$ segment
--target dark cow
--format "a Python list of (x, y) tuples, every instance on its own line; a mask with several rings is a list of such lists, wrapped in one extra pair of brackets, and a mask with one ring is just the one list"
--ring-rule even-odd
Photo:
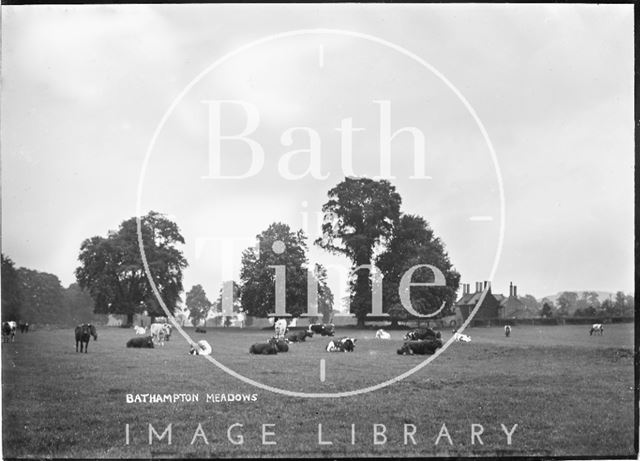
[(313, 333), (307, 330), (297, 330), (299, 331), (295, 331), (291, 332), (286, 335), (286, 339), (290, 342), (304, 342), (307, 336), (308, 337), (312, 337)]
[(17, 329), (15, 321), (2, 322), (2, 342), (14, 342), (15, 338), (16, 329)]
[(95, 341), (97, 341), (97, 332), (95, 327), (91, 324), (83, 324), (79, 325), (75, 328), (76, 352), (78, 352), (78, 345), (80, 345), (80, 352), (88, 352), (88, 344), (92, 335)]
[(319, 334), (322, 336), (334, 336), (335, 332), (335, 324), (310, 324), (308, 330), (310, 332)]
[(438, 348), (442, 347), (442, 341), (439, 339), (428, 339), (430, 340), (411, 341), (405, 342), (401, 348), (397, 350), (397, 354), (402, 355), (409, 354), (407, 355), (412, 355), (416, 354), (421, 355), (430, 355), (435, 353)]
[(274, 337), (269, 340), (269, 343), (275, 345), (279, 353), (280, 352), (288, 352), (289, 348), (287, 340), (279, 339)]
[(506, 338), (507, 337), (509, 337), (511, 333), (511, 327), (509, 325), (505, 325), (504, 329)]
[(441, 334), (439, 331), (437, 332), (430, 328), (426, 327), (427, 328), (421, 328), (412, 330), (406, 333), (403, 338), (405, 341), (409, 341), (414, 340), (412, 341), (431, 339), (441, 339)]
[(353, 352), (355, 348), (355, 344), (357, 340), (356, 338), (350, 338), (344, 337), (339, 339), (330, 341), (325, 349), (329, 352)]
[(153, 336), (146, 336), (144, 337), (135, 337), (130, 339), (126, 344), (126, 348), (154, 348)]
[(201, 327), (196, 327), (195, 329), (195, 333), (206, 333), (206, 329), (205, 329)]
[(257, 343), (250, 346), (249, 353), (254, 354), (269, 355), (278, 353), (278, 349), (276, 345), (271, 343)]
[(19, 328), (22, 334), (23, 333), (27, 333), (29, 328), (29, 323), (27, 322), (20, 322), (19, 324)]

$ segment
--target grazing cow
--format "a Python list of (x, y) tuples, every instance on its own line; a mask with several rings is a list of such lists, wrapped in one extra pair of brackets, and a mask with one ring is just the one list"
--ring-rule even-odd
[(144, 335), (146, 332), (146, 327), (135, 326), (133, 327), (136, 335)]
[(205, 329), (201, 327), (196, 327), (195, 329), (195, 333), (206, 333), (206, 329)]
[(509, 325), (505, 325), (504, 329), (506, 338), (507, 337), (509, 337), (511, 333), (511, 327)]
[(326, 348), (326, 352), (351, 352), (354, 350), (357, 339), (355, 338), (349, 338), (345, 337), (337, 340), (331, 340), (328, 344)]
[(12, 321), (2, 322), (2, 342), (14, 342), (15, 338), (16, 329), (16, 322)]
[(387, 332), (382, 329), (378, 329), (375, 336), (376, 339), (391, 339), (391, 337), (390, 333)]
[(169, 339), (171, 332), (171, 328), (169, 324), (154, 323), (150, 325), (150, 334), (154, 340), (156, 342), (163, 346), (164, 346), (164, 341)]
[(275, 337), (279, 339), (283, 339), (287, 331), (287, 323), (286, 319), (279, 319), (274, 323)]
[(27, 333), (29, 328), (29, 323), (27, 322), (20, 322), (18, 326), (22, 334), (23, 333)]
[(320, 334), (322, 336), (334, 336), (335, 332), (335, 324), (311, 324), (308, 328), (308, 332)]
[(286, 335), (286, 339), (290, 342), (304, 342), (307, 336), (308, 337), (312, 337), (314, 333), (307, 331), (309, 330), (301, 330), (297, 331), (291, 332)]
[(281, 339), (271, 338), (268, 343), (275, 345), (279, 353), (280, 352), (288, 352), (289, 348), (287, 339)]
[(402, 355), (409, 354), (407, 355), (412, 355), (416, 354), (421, 355), (430, 355), (434, 354), (436, 350), (442, 346), (442, 341), (439, 339), (429, 339), (431, 340), (411, 341), (405, 342), (401, 348), (397, 350), (397, 354)]
[(252, 354), (270, 355), (279, 353), (276, 344), (268, 343), (257, 343), (250, 346), (249, 352)]
[(603, 334), (604, 329), (602, 324), (593, 324), (590, 330), (590, 336), (594, 334), (595, 333), (600, 335), (604, 335)]
[(135, 337), (130, 339), (126, 344), (126, 348), (154, 348), (153, 336), (146, 336), (144, 337)]
[(189, 352), (189, 354), (194, 355), (210, 355), (212, 351), (212, 348), (210, 344), (205, 340), (201, 340), (196, 343), (196, 347), (192, 346)]
[(92, 335), (95, 341), (97, 341), (97, 332), (95, 327), (91, 324), (83, 324), (79, 325), (75, 328), (76, 352), (78, 352), (78, 345), (80, 345), (80, 352), (84, 352), (87, 353), (88, 349), (88, 344)]
[(455, 340), (459, 342), (471, 342), (471, 340), (470, 336), (456, 332), (454, 335), (453, 334)]
[(408, 332), (404, 335), (403, 339), (406, 341), (416, 340), (435, 339), (441, 339), (441, 334), (439, 331), (437, 332), (430, 328), (426, 327), (426, 328), (415, 329)]

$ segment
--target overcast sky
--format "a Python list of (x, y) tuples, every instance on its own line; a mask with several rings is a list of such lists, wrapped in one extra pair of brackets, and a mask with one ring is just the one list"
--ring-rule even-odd
[[(538, 297), (565, 290), (633, 291), (634, 270), (633, 247), (633, 5), (488, 5), (222, 5), (128, 5), (124, 6), (4, 6), (2, 13), (2, 251), (19, 266), (57, 274), (64, 286), (73, 282), (80, 245), (85, 238), (103, 235), (137, 213), (138, 191), (143, 215), (150, 210), (165, 213), (177, 222), (186, 240), (184, 289), (200, 283), (214, 299), (224, 278), (237, 277), (241, 251), (271, 223), (278, 220), (317, 238), (317, 216), (329, 190), (348, 175), (387, 177), (403, 197), (402, 212), (422, 215), (446, 244), (451, 260), (466, 284), (492, 277), (494, 292), (508, 293), (509, 282)], [(310, 243), (310, 258), (328, 265), (331, 285), (337, 294), (343, 292), (348, 260), (327, 254)], [(389, 110), (391, 170), (382, 169), (385, 108)], [(226, 180), (215, 176), (215, 158), (220, 158), (220, 175), (247, 177)], [(244, 140), (216, 139), (216, 128), (223, 137), (247, 132)], [(219, 104), (221, 124), (216, 123), (216, 100)], [(351, 123), (351, 144), (344, 136)]]

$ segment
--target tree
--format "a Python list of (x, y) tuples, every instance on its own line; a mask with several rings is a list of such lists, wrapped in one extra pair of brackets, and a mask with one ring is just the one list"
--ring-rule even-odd
[[(137, 221), (135, 217), (122, 222), (117, 231), (109, 231), (107, 238), (96, 236), (85, 240), (81, 246), (79, 258), (81, 264), (76, 270), (76, 278), (80, 286), (88, 290), (94, 301), (94, 309), (96, 313), (126, 314), (129, 326), (133, 323), (133, 316), (146, 310), (151, 317), (165, 315), (151, 288), (144, 269), (138, 244)], [(177, 225), (159, 213), (151, 211), (141, 219), (141, 235), (150, 274), (167, 308), (173, 312), (182, 290), (182, 270), (187, 267), (187, 263), (177, 245), (185, 243)]]
[(626, 298), (625, 294), (621, 291), (618, 291), (615, 296), (615, 301), (614, 305), (615, 311), (615, 315), (619, 315), (620, 316), (624, 315), (624, 314), (626, 310)]
[[(380, 244), (384, 245), (391, 236), (400, 215), (401, 197), (387, 180), (376, 181), (368, 178), (347, 178), (328, 192), (329, 199), (322, 207), (325, 217), (322, 227), (322, 235), (315, 243), (330, 252), (347, 256), (353, 262), (353, 269), (365, 264), (371, 264), (375, 247)], [(366, 270), (360, 269), (355, 275), (355, 279), (351, 281), (350, 311), (358, 318), (358, 325), (363, 326), (366, 314), (371, 310), (371, 287), (370, 277)]]
[[(438, 238), (428, 224), (422, 217), (413, 215), (402, 215), (394, 230), (386, 250), (379, 255), (376, 262), (384, 277), (383, 292), (383, 312), (388, 312), (394, 306), (402, 306), (399, 293), (400, 280), (412, 267), (423, 264), (429, 264), (440, 270), (445, 278), (446, 286), (439, 287), (412, 287), (409, 292), (412, 307), (420, 314), (427, 314), (435, 312), (444, 302), (446, 307), (441, 315), (451, 315), (451, 307), (455, 301), (461, 275), (453, 268), (443, 242)], [(411, 282), (416, 283), (428, 283), (434, 281), (434, 276), (431, 270), (427, 268), (419, 268), (414, 272)]]
[(627, 295), (626, 298), (626, 303), (627, 309), (626, 307), (625, 315), (632, 316), (634, 316), (635, 312), (635, 303), (634, 296), (632, 295)]
[(232, 312), (237, 313), (243, 311), (241, 300), (241, 292), (240, 285), (235, 281), (228, 281), (223, 283), (223, 287), (219, 291), (218, 297), (212, 305), (214, 312), (221, 313), (223, 312), (223, 304), (224, 286), (231, 283), (232, 289)]
[(93, 322), (93, 300), (87, 290), (83, 290), (77, 283), (72, 283), (63, 293), (65, 306), (67, 306), (69, 312), (69, 316), (74, 325)]
[(186, 296), (186, 305), (189, 311), (189, 315), (193, 322), (193, 326), (197, 326), (201, 320), (206, 319), (212, 304), (207, 297), (204, 289), (199, 284), (193, 286)]
[(553, 317), (553, 310), (552, 303), (548, 302), (543, 302), (543, 304), (542, 308), (540, 312), (540, 317), (545, 318), (549, 318)]
[(73, 322), (69, 315), (69, 310), (64, 301), (64, 290), (60, 283), (59, 279), (56, 275), (23, 268), (19, 268), (18, 273), (24, 305), (22, 320), (33, 322), (37, 321), (45, 324), (68, 325)]
[(11, 258), (1, 254), (1, 289), (2, 321), (18, 320), (22, 320), (26, 321), (27, 319), (23, 314), (23, 304), (22, 293), (18, 273)]
[(523, 303), (524, 303), (525, 307), (526, 310), (531, 313), (535, 313), (539, 311), (541, 307), (540, 301), (539, 303), (536, 298), (530, 294), (526, 294), (525, 296), (520, 298)]
[(320, 264), (315, 263), (313, 276), (316, 280), (318, 289), (318, 312), (322, 315), (323, 323), (329, 323), (332, 317), (334, 301), (334, 296), (327, 283), (327, 270)]
[(573, 292), (566, 292), (566, 291), (561, 294), (557, 300), (559, 306), (558, 313), (559, 316), (567, 316), (571, 314), (575, 310), (576, 306), (577, 298), (577, 293)]
[(285, 300), (286, 312), (296, 317), (307, 311), (307, 280), (308, 262), (306, 254), (307, 250), (305, 235), (301, 230), (293, 233), (288, 225), (281, 223), (273, 223), (264, 231), (256, 236), (259, 246), (259, 253), (253, 248), (246, 249), (242, 254), (240, 291), (241, 305), (246, 314), (256, 317), (265, 317), (276, 310), (276, 268), (269, 266), (284, 266), (285, 294)]

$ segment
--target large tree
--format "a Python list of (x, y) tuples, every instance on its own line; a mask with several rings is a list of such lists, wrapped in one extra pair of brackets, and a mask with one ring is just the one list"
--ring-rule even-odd
[[(284, 266), (285, 294), (285, 300), (286, 312), (296, 317), (307, 312), (307, 278), (309, 266), (307, 255), (306, 237), (301, 229), (294, 233), (287, 224), (279, 223), (273, 223), (264, 231), (256, 236), (259, 246), (259, 252), (252, 247), (245, 250), (242, 255), (240, 290), (241, 307), (246, 314), (257, 317), (265, 317), (270, 313), (274, 313), (276, 308), (276, 269), (268, 266)], [(321, 306), (329, 300), (329, 290), (324, 279), (324, 270), (321, 265), (313, 275), (318, 282), (319, 302)]]
[(68, 309), (70, 318), (74, 324), (88, 323), (93, 321), (93, 300), (88, 291), (83, 289), (76, 283), (72, 283), (68, 288), (64, 290), (64, 302)]
[(18, 272), (23, 298), (24, 308), (21, 319), (30, 323), (42, 323), (60, 325), (67, 325), (73, 322), (69, 314), (69, 308), (64, 301), (64, 290), (57, 276), (53, 274), (41, 272), (24, 268), (19, 268)]
[[(117, 231), (110, 231), (107, 237), (96, 236), (84, 241), (81, 246), (79, 258), (81, 264), (76, 270), (76, 277), (81, 287), (87, 289), (94, 300), (95, 313), (126, 314), (128, 324), (133, 324), (133, 315), (146, 311), (152, 317), (165, 315), (151, 288), (144, 269), (138, 243), (137, 219), (133, 217), (123, 222)], [(140, 218), (142, 241), (150, 273), (163, 300), (168, 309), (173, 312), (182, 290), (182, 270), (187, 267), (187, 262), (177, 244), (184, 244), (184, 240), (176, 224), (159, 213), (152, 211)]]
[(189, 316), (192, 320), (193, 325), (197, 326), (201, 320), (206, 319), (212, 304), (207, 297), (206, 293), (202, 286), (198, 284), (193, 286), (186, 296), (186, 305), (189, 311)]
[[(327, 192), (329, 199), (322, 207), (325, 217), (322, 227), (322, 237), (316, 240), (316, 244), (332, 253), (345, 255), (352, 261), (354, 269), (365, 264), (371, 264), (376, 246), (380, 244), (384, 245), (389, 239), (400, 216), (401, 197), (396, 191), (394, 186), (384, 179), (378, 181), (367, 178), (348, 178)], [(356, 315), (360, 326), (364, 325), (365, 316), (371, 309), (371, 285), (369, 271), (360, 269), (351, 281), (350, 311)]]
[[(411, 304), (414, 310), (421, 314), (429, 314), (434, 312), (445, 302), (445, 308), (440, 315), (450, 315), (452, 306), (455, 301), (461, 275), (454, 269), (441, 239), (435, 236), (429, 225), (422, 217), (413, 215), (402, 215), (396, 227), (385, 251), (380, 254), (377, 259), (377, 265), (384, 276), (383, 293), (383, 312), (397, 312), (397, 308), (391, 309), (401, 304), (399, 290), (401, 278), (414, 266), (426, 264), (436, 267), (444, 276), (447, 285), (443, 286), (406, 288), (409, 292)], [(415, 283), (430, 283), (434, 281), (434, 274), (429, 268), (423, 267), (415, 271), (410, 282)]]
[(1, 258), (1, 289), (2, 321), (16, 320), (27, 320), (22, 313), (22, 294), (19, 277), (13, 261), (2, 253)]

